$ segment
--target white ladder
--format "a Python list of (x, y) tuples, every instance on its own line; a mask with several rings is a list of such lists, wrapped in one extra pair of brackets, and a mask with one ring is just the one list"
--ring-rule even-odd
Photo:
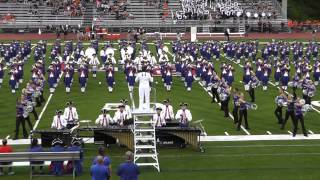
[[(160, 168), (159, 164), (157, 151), (156, 146), (156, 138), (154, 122), (153, 123), (152, 118), (155, 113), (155, 111), (142, 112), (133, 110), (132, 113), (134, 120), (134, 162), (139, 166), (152, 166), (158, 170), (158, 172), (160, 172)], [(144, 160), (144, 162), (140, 161)]]

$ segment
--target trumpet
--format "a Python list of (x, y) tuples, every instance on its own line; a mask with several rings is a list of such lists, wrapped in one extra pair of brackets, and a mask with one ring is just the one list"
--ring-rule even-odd
[(247, 101), (246, 105), (247, 109), (257, 110), (258, 109), (258, 105), (253, 103), (248, 103)]

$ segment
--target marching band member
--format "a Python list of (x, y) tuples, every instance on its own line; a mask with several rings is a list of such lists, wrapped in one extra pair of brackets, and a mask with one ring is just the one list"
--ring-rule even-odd
[[(316, 62), (315, 60), (313, 74), (314, 79), (314, 83), (317, 87), (319, 85), (320, 79), (320, 63), (318, 59)], [(0, 68), (0, 85), (1, 83), (1, 67)], [(0, 65), (1, 66), (1, 63)]]
[(287, 107), (285, 115), (285, 118), (282, 124), (280, 129), (282, 129), (283, 130), (287, 121), (289, 118), (290, 116), (293, 123), (295, 122), (295, 115), (294, 111), (295, 101), (294, 97), (292, 95), (288, 95), (286, 99), (286, 103)]
[(53, 93), (55, 90), (56, 85), (57, 81), (56, 77), (55, 76), (55, 70), (53, 66), (53, 64), (50, 64), (49, 68), (48, 69), (48, 79), (49, 89), (50, 93)]
[(247, 107), (248, 109), (247, 104), (249, 104), (245, 101), (244, 96), (244, 94), (242, 93), (240, 93), (239, 98), (239, 118), (237, 127), (237, 131), (240, 131), (240, 128), (242, 123), (242, 119), (244, 118), (245, 124), (245, 129), (249, 129), (249, 127), (247, 117)]
[(170, 105), (170, 103), (169, 99), (167, 99), (163, 101), (164, 105), (162, 108), (162, 113), (164, 118), (166, 122), (168, 122), (172, 121), (173, 117), (174, 119), (174, 114), (172, 105)]
[(1, 87), (3, 82), (4, 72), (4, 65), (2, 64), (2, 60), (0, 55), (0, 89)]
[(255, 102), (255, 87), (256, 89), (259, 84), (259, 81), (254, 72), (251, 72), (251, 77), (249, 83), (249, 90), (248, 92), (251, 98), (251, 102)]
[(185, 74), (185, 85), (187, 89), (187, 91), (189, 91), (190, 93), (192, 86), (192, 84), (194, 80), (194, 77), (192, 73), (192, 69), (190, 64), (189, 64), (186, 69)]
[(263, 69), (262, 81), (263, 91), (266, 91), (268, 86), (270, 74), (271, 74), (271, 65), (267, 64), (264, 64)]
[(162, 108), (161, 107), (157, 107), (156, 110), (156, 114), (154, 114), (152, 119), (154, 123), (154, 126), (157, 127), (161, 127), (166, 125), (166, 122), (164, 116), (162, 112)]
[(125, 107), (125, 111), (126, 111), (128, 116), (126, 117), (129, 119), (133, 118), (132, 117), (131, 107), (128, 105), (128, 100), (127, 99), (124, 99), (120, 100), (120, 104), (121, 102)]
[(145, 66), (142, 67), (142, 72), (139, 72), (135, 80), (137, 82), (139, 82), (139, 108), (140, 110), (144, 109), (143, 105), (145, 104), (145, 109), (148, 110), (150, 109), (150, 83), (154, 82), (153, 81), (153, 78), (149, 72), (147, 72), (147, 67)]
[(67, 106), (64, 110), (64, 115), (63, 115), (66, 121), (67, 125), (67, 129), (70, 129), (77, 125), (78, 123), (79, 118), (76, 107), (73, 106), (73, 102), (70, 101), (66, 103)]
[(106, 127), (112, 124), (113, 122), (113, 120), (109, 113), (109, 110), (104, 108), (100, 111), (102, 112), (98, 117), (95, 122), (96, 125), (97, 123), (97, 125), (102, 127)]
[(126, 71), (126, 78), (128, 85), (129, 92), (133, 92), (133, 90), (135, 82), (135, 78), (137, 69), (134, 65), (130, 64), (129, 66), (128, 64), (128, 68), (127, 66), (125, 73)]
[(220, 84), (220, 80), (221, 81), (219, 77), (216, 73), (212, 73), (214, 74), (211, 76), (210, 82), (209, 84), (213, 85), (211, 86), (212, 98), (212, 103), (215, 102), (220, 103), (220, 99), (219, 95), (217, 91)]
[(92, 59), (90, 59), (89, 63), (92, 67), (92, 69), (93, 77), (96, 78), (97, 74), (98, 66), (100, 65), (100, 61), (99, 60), (96, 56), (96, 54), (93, 54)]
[(105, 69), (106, 75), (106, 79), (108, 87), (109, 94), (110, 93), (114, 92), (113, 91), (113, 87), (115, 83), (114, 72), (114, 67), (110, 64), (106, 66)]
[(9, 85), (11, 88), (12, 95), (13, 94), (15, 94), (17, 87), (18, 82), (17, 81), (16, 77), (17, 71), (15, 68), (12, 68), (9, 73)]
[(128, 121), (128, 115), (126, 111), (125, 110), (125, 105), (122, 104), (118, 106), (118, 110), (115, 113), (113, 118), (113, 122), (118, 125), (120, 126), (124, 126), (124, 123), (127, 119)]
[(277, 117), (278, 123), (278, 124), (282, 124), (283, 122), (282, 111), (284, 104), (285, 106), (286, 101), (286, 97), (284, 92), (281, 88), (279, 91), (279, 95), (275, 98), (276, 107), (277, 106), (275, 111), (274, 112), (275, 116)]
[(163, 77), (164, 81), (164, 86), (165, 86), (167, 91), (171, 91), (172, 81), (172, 70), (170, 66), (168, 66), (170, 65), (166, 66), (164, 72), (163, 71), (164, 75), (164, 79)]
[(232, 112), (234, 119), (234, 124), (238, 123), (239, 119), (239, 108), (240, 104), (239, 100), (240, 98), (239, 89), (237, 88), (236, 87), (233, 91), (233, 108)]
[(243, 82), (245, 91), (249, 91), (250, 87), (249, 81), (250, 83), (252, 73), (251, 72), (252, 68), (251, 67), (251, 63), (249, 62), (247, 62), (245, 66), (243, 68)]
[(193, 121), (192, 120), (192, 115), (189, 109), (187, 109), (188, 105), (187, 103), (180, 103), (180, 107), (182, 108), (178, 110), (175, 116), (175, 119), (179, 121), (180, 125), (180, 127), (188, 127), (189, 122)]
[[(50, 167), (51, 167), (51, 171), (54, 175), (59, 176), (61, 176), (63, 173), (64, 168), (63, 161), (52, 161)], [(52, 147), (50, 149), (51, 152), (64, 152), (65, 150), (63, 146), (61, 145), (63, 145), (63, 141), (58, 138), (52, 141)]]
[(305, 100), (305, 104), (309, 104), (310, 106), (311, 102), (311, 98), (315, 95), (316, 88), (312, 81), (313, 80), (307, 80), (305, 84), (303, 86), (303, 99)]
[(289, 73), (289, 69), (285, 67), (280, 78), (281, 82), (281, 85), (282, 89), (287, 90), (288, 83), (290, 80)]
[(56, 114), (53, 119), (53, 121), (51, 127), (51, 128), (59, 130), (66, 128), (67, 124), (65, 117), (62, 114), (62, 110), (58, 110), (57, 109)]
[(64, 82), (66, 88), (66, 92), (69, 93), (70, 93), (72, 83), (73, 79), (73, 77), (72, 68), (70, 64), (67, 64), (65, 69)]
[(83, 92), (84, 94), (87, 85), (88, 69), (82, 64), (81, 64), (78, 70), (79, 74), (79, 82), (82, 94)]
[(229, 109), (228, 105), (230, 98), (230, 88), (226, 82), (223, 82), (218, 89), (219, 97), (220, 95), (221, 105), (221, 110), (224, 111), (224, 117), (229, 117)]
[(297, 99), (294, 105), (295, 116), (293, 125), (294, 125), (293, 133), (293, 137), (295, 137), (297, 132), (298, 127), (298, 123), (300, 120), (302, 130), (304, 135), (305, 136), (307, 137), (308, 136), (304, 123), (304, 117), (302, 109), (305, 104), (305, 103), (303, 99), (297, 98)]
[(17, 139), (18, 139), (19, 131), (20, 127), (20, 123), (22, 125), (23, 135), (24, 138), (27, 138), (28, 136), (27, 129), (26, 131), (25, 124), (25, 120), (23, 116), (24, 112), (24, 108), (22, 102), (21, 103), (21, 98), (18, 98), (16, 104), (16, 124), (15, 135), (14, 140)]
[(78, 176), (82, 174), (83, 170), (83, 155), (84, 155), (83, 151), (81, 147), (81, 139), (75, 138), (74, 137), (71, 141), (71, 146), (67, 148), (67, 151), (78, 152), (80, 153), (80, 160), (72, 161), (68, 161), (67, 166), (68, 169), (66, 170), (69, 172), (73, 172), (73, 168), (75, 171), (75, 175)]
[(107, 58), (106, 49), (107, 47), (106, 46), (104, 47), (100, 50), (100, 54), (101, 62), (104, 63), (106, 62)]

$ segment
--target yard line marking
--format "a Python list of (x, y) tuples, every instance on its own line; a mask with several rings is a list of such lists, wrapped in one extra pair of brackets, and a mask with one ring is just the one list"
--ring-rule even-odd
[(269, 131), (265, 131), (267, 132), (267, 134), (271, 135), (273, 134)]
[(46, 109), (48, 105), (52, 98), (53, 94), (50, 94), (48, 100), (47, 100), (45, 105), (42, 109), (41, 113), (40, 114), (37, 121), (36, 122), (33, 128), (34, 131), (37, 127)]
[[(213, 97), (212, 93), (207, 91), (204, 87), (201, 82), (198, 82), (199, 85), (212, 97)], [(251, 135), (249, 131), (247, 131), (242, 125), (240, 126), (243, 131), (248, 135)], [(229, 115), (232, 120), (234, 120), (234, 119), (233, 115), (229, 112)], [(221, 103), (218, 103), (219, 106), (221, 106)]]
[(225, 132), (225, 135), (229, 136), (228, 132)]
[(310, 130), (307, 131), (311, 134), (314, 134), (314, 132)]
[(317, 112), (320, 113), (320, 111), (312, 106), (311, 107), (312, 109)]
[(291, 135), (294, 134), (290, 131), (286, 131)]

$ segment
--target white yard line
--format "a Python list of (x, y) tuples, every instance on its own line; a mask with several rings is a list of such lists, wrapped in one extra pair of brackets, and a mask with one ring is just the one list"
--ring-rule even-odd
[[(207, 91), (204, 87), (199, 81), (198, 83), (209, 95), (209, 96), (213, 97), (212, 93)], [(249, 131), (247, 131), (242, 125), (240, 126), (243, 131), (248, 135), (251, 135)], [(229, 112), (229, 115), (232, 120), (234, 120), (234, 119), (233, 115)], [(221, 106), (221, 103), (218, 103), (219, 106)]]

